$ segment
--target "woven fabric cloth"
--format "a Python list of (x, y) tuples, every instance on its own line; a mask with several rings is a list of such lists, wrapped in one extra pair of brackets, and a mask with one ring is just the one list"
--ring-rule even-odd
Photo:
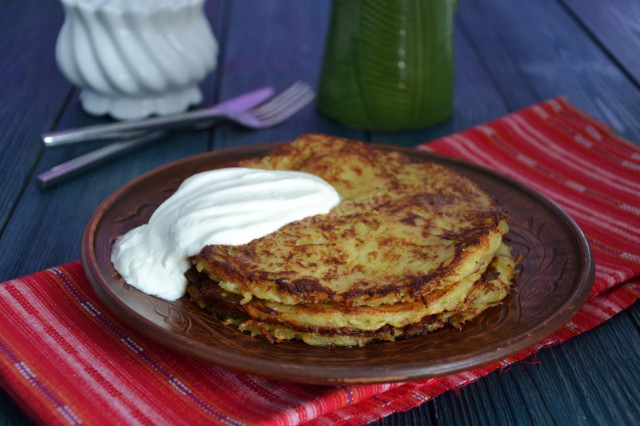
[(587, 236), (596, 260), (596, 281), (589, 299), (573, 320), (544, 341), (518, 355), (484, 367), (446, 377), (406, 383), (336, 387), (285, 383), (234, 372), (171, 351), (131, 330), (101, 303), (86, 279), (79, 261), (0, 284), (0, 380), (3, 386), (35, 420), (48, 424), (199, 424), (214, 423), (235, 425), (248, 423), (287, 425), (308, 422), (319, 424), (362, 424), (397, 411), (411, 409), (450, 389), (456, 389), (526, 357), (546, 346), (558, 344), (602, 323), (640, 298), (640, 150), (617, 136), (612, 130), (581, 112), (561, 97), (420, 147), (477, 162), (523, 182), (555, 200), (575, 219)]

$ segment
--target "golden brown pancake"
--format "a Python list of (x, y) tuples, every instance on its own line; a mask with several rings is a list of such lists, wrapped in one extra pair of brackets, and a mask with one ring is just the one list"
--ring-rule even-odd
[(480, 280), (470, 283), (461, 282), (448, 291), (432, 294), (426, 304), (415, 302), (402, 302), (374, 307), (340, 307), (334, 303), (324, 304), (306, 304), (288, 305), (262, 301), (255, 298), (244, 304), (240, 304), (241, 296), (225, 292), (206, 276), (200, 276), (194, 269), (190, 278), (189, 292), (194, 300), (203, 308), (208, 310), (222, 322), (255, 335), (263, 335), (271, 341), (298, 339), (312, 345), (327, 346), (360, 346), (375, 341), (390, 341), (436, 330), (448, 324), (458, 328), (464, 323), (474, 318), (486, 309), (497, 304), (508, 295), (515, 275), (515, 262), (508, 247), (503, 243)]
[(274, 233), (240, 246), (210, 245), (194, 258), (194, 264), (227, 292), (243, 295), (245, 302), (254, 298), (286, 305), (334, 303), (342, 307), (372, 307), (400, 302), (423, 302), (424, 296), (440, 290), (446, 290), (464, 280), (474, 282), (479, 279), (501, 244), (502, 237), (509, 229), (500, 203), (470, 180), (447, 168), (431, 162), (413, 163), (403, 155), (369, 148), (364, 143), (319, 135), (305, 135), (262, 158), (248, 160), (235, 165), (282, 170), (299, 170), (320, 176), (337, 189), (343, 201), (326, 215), (318, 215), (288, 224)]
[(359, 346), (376, 341), (389, 341), (432, 331), (447, 325), (458, 327), (499, 302), (507, 295), (515, 273), (515, 262), (502, 238), (508, 229), (505, 215), (499, 202), (474, 183), (452, 170), (431, 162), (413, 163), (404, 155), (369, 148), (364, 143), (320, 135), (306, 135), (276, 149), (264, 157), (243, 161), (232, 165), (280, 170), (299, 170), (320, 176), (337, 189), (342, 201), (327, 214), (315, 216), (291, 223), (266, 236), (240, 246), (210, 245), (192, 259), (194, 267), (187, 275), (190, 282), (188, 289), (192, 300), (223, 323), (255, 335), (263, 335), (271, 342), (298, 338), (314, 346)]

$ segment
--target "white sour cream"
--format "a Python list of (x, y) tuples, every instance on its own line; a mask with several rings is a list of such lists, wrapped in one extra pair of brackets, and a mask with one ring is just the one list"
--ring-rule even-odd
[(245, 168), (225, 168), (197, 174), (185, 180), (176, 192), (156, 209), (148, 223), (132, 230), (117, 239), (112, 250), (111, 260), (116, 269), (127, 282), (143, 292), (169, 300), (176, 300), (185, 294), (187, 283), (184, 273), (190, 268), (188, 257), (197, 254), (206, 245), (241, 245), (271, 233), (291, 222), (315, 215), (327, 213), (340, 201), (339, 195), (331, 185), (317, 176), (301, 172), (285, 171), (273, 171)]

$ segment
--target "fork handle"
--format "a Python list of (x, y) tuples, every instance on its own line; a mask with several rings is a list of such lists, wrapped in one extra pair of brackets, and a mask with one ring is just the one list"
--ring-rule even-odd
[(215, 108), (209, 108), (180, 114), (158, 117), (139, 121), (104, 124), (77, 129), (44, 133), (42, 136), (45, 147), (53, 147), (89, 141), (109, 139), (125, 139), (139, 137), (152, 130), (160, 130), (204, 124), (211, 125), (229, 115), (222, 110)]
[(167, 132), (161, 130), (143, 134), (139, 137), (110, 144), (61, 164), (51, 169), (37, 175), (37, 182), (41, 189), (47, 189), (51, 187), (103, 164), (110, 160), (124, 155), (161, 138), (166, 136)]

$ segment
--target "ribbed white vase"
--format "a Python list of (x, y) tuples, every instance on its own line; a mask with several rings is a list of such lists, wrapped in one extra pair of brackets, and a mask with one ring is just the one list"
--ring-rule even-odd
[(89, 114), (100, 115), (109, 114), (118, 119), (137, 119), (156, 114), (163, 115), (181, 112), (202, 101), (202, 95), (198, 85), (216, 65), (218, 46), (203, 11), (204, 0), (60, 0), (65, 9), (65, 21), (57, 40), (56, 57), (58, 65), (64, 75), (74, 84), (82, 88), (81, 97), (82, 106)]

